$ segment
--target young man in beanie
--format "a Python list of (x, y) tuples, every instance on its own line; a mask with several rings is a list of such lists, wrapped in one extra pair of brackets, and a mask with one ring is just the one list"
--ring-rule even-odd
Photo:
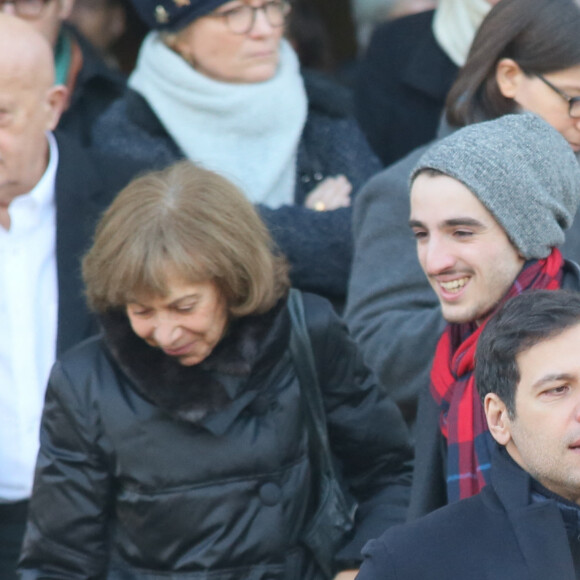
[(580, 201), (580, 167), (573, 152), (563, 137), (538, 116), (528, 113), (506, 116), (497, 120), (466, 127), (433, 146), (420, 159), (411, 176), (411, 208), (410, 225), (416, 239), (419, 262), (439, 300), (442, 314), (447, 324), (435, 351), (430, 379), (430, 388), (422, 393), (419, 405), (416, 436), (416, 461), (409, 519), (421, 516), (443, 505), (477, 494), (488, 482), (492, 439), (488, 431), (473, 374), (475, 349), (483, 328), (498, 307), (512, 297), (532, 289), (558, 289), (564, 287), (580, 290), (580, 277), (577, 265), (565, 261), (557, 247), (564, 242), (564, 230), (570, 226)]
[(580, 360), (580, 294), (562, 291), (535, 290), (510, 299), (486, 325), (478, 341), (475, 371), (478, 393), (492, 437), (490, 481), (480, 494), (444, 507), (414, 522), (387, 532), (380, 539), (369, 542), (363, 551), (366, 556), (358, 580), (409, 579), (427, 578), (431, 580), (468, 579), (575, 580), (580, 577)]

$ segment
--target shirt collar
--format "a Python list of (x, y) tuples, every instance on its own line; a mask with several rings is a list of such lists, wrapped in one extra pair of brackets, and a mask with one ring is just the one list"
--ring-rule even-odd
[(34, 226), (41, 215), (52, 208), (54, 201), (55, 182), (59, 155), (56, 140), (52, 133), (48, 132), (46, 134), (49, 145), (49, 161), (44, 173), (32, 190), (25, 194), (20, 195), (14, 198), (9, 207), (9, 211), (13, 222), (16, 222), (18, 229), (20, 225), (25, 228)]
[(54, 187), (59, 156), (57, 143), (55, 137), (51, 132), (47, 132), (46, 134), (49, 145), (49, 163), (43, 175), (39, 181), (29, 194), (34, 201), (38, 205), (39, 209), (43, 209), (52, 203), (54, 198)]

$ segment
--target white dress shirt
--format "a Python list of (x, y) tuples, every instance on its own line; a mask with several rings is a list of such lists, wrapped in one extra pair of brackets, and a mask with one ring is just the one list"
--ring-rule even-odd
[(16, 197), (9, 205), (10, 230), (0, 227), (0, 502), (13, 502), (30, 497), (35, 463), (39, 445), (39, 427), (48, 375), (55, 358), (56, 344), (58, 296), (56, 258), (56, 216), (54, 193), (58, 154), (56, 142), (52, 134), (47, 134), (50, 146), (50, 160), (44, 175), (31, 192)]

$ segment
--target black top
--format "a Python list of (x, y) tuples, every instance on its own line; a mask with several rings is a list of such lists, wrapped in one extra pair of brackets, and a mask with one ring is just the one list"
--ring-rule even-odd
[(388, 166), (416, 148), (435, 138), (447, 95), (459, 69), (438, 45), (432, 31), (433, 10), (390, 21), (376, 28), (367, 51), (360, 65), (355, 91), (356, 117), (371, 146), (384, 165)]

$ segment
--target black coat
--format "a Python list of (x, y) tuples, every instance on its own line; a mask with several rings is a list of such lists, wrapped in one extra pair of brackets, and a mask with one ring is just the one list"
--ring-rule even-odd
[(447, 506), (409, 524), (389, 530), (380, 539), (370, 542), (363, 551), (367, 557), (356, 580), (416, 580), (420, 579), (439, 580), (461, 579), (478, 580), (576, 580), (570, 546), (561, 513), (555, 501), (532, 503), (530, 496), (531, 478), (509, 456), (503, 448), (497, 450), (492, 459), (491, 482), (476, 496)]
[(97, 329), (96, 321), (89, 313), (84, 297), (80, 263), (83, 255), (90, 245), (97, 219), (110, 203), (117, 193), (125, 186), (139, 167), (134, 163), (86, 151), (77, 142), (59, 131), (56, 135), (59, 153), (59, 160), (55, 183), (56, 227), (56, 246), (58, 297), (57, 355), (94, 333)]
[[(447, 454), (447, 444), (439, 428), (440, 409), (435, 402), (427, 384), (420, 395), (416, 426), (416, 457), (408, 519), (412, 520), (425, 515), (447, 504), (446, 472)], [(573, 291), (580, 291), (580, 267), (574, 262), (565, 260), (562, 288)]]
[[(353, 199), (366, 181), (380, 169), (380, 164), (351, 114), (350, 94), (345, 95), (345, 89), (314, 73), (305, 73), (304, 78), (308, 99), (308, 116), (298, 149), (295, 204), (273, 209), (260, 205), (258, 209), (276, 243), (291, 265), (291, 278), (294, 286), (302, 290), (316, 292), (332, 299), (344, 299), (352, 257), (351, 208), (341, 208), (333, 211), (317, 212), (302, 206), (306, 195), (323, 179), (344, 173), (353, 186)], [(95, 126), (93, 144), (98, 149), (131, 157), (147, 164), (152, 168), (162, 168), (185, 156), (143, 97), (129, 88), (125, 97), (114, 104), (99, 120)]]
[(373, 35), (366, 53), (360, 63), (355, 90), (356, 117), (371, 146), (384, 165), (388, 166), (418, 147), (431, 141), (435, 138), (444, 107), (447, 94), (458, 72), (458, 68), (436, 42), (432, 29), (433, 10), (396, 19), (378, 26)]
[(113, 102), (124, 94), (126, 86), (126, 78), (119, 72), (111, 69), (85, 38), (81, 35), (71, 25), (66, 25), (62, 28), (65, 34), (70, 34), (73, 41), (77, 43), (82, 55), (82, 65), (75, 79), (69, 105), (62, 115), (59, 122), (59, 130), (66, 133), (79, 141), (85, 147), (90, 145), (93, 126), (97, 119)]
[[(41, 431), (41, 445), (21, 565), (24, 578), (44, 578), (50, 572), (57, 578), (188, 578), (222, 580), (313, 580), (321, 577), (300, 538), (313, 507), (306, 427), (301, 407), (299, 386), (288, 350), (290, 322), (284, 301), (266, 314), (238, 320), (205, 362), (186, 368), (134, 335), (123, 312), (105, 317), (105, 339), (93, 338), (68, 353), (54, 367), (49, 384)], [(327, 416), (331, 444), (350, 490), (360, 502), (355, 533), (337, 556), (340, 568), (358, 564), (360, 550), (368, 539), (378, 536), (384, 527), (403, 521), (410, 483), (408, 434), (399, 411), (363, 366), (356, 347), (327, 302), (317, 297), (305, 295), (305, 309)]]

